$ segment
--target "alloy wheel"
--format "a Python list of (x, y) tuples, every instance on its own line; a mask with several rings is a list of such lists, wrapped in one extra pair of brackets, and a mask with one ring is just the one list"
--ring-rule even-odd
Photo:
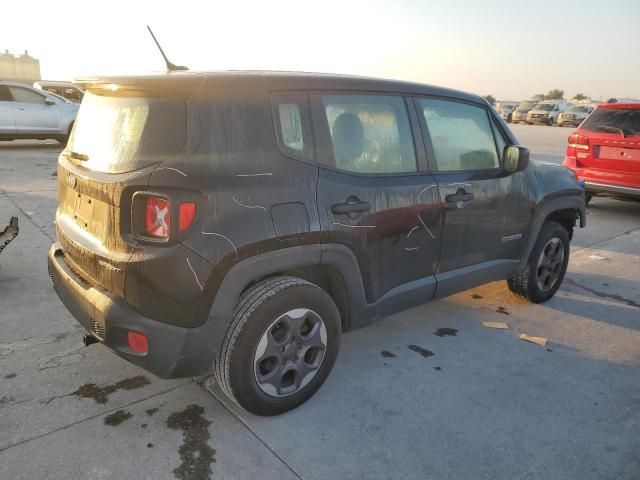
[(546, 292), (552, 289), (556, 284), (562, 272), (564, 261), (564, 246), (560, 238), (555, 237), (550, 239), (542, 250), (537, 264), (536, 279), (537, 285), (540, 291)]

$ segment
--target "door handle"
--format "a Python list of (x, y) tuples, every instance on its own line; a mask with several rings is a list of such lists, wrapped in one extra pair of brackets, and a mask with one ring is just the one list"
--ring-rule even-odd
[(370, 210), (370, 206), (369, 202), (363, 201), (356, 202), (352, 202), (336, 204), (331, 207), (332, 213), (339, 215), (348, 214), (359, 213)]
[(464, 191), (457, 192), (459, 193), (447, 195), (444, 200), (448, 203), (455, 204), (459, 202), (468, 202), (474, 199), (473, 193), (468, 193)]

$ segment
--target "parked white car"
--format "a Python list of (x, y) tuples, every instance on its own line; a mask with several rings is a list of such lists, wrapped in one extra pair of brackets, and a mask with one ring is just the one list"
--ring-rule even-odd
[(84, 94), (84, 90), (71, 82), (59, 81), (49, 81), (42, 80), (34, 82), (33, 87), (37, 89), (42, 90), (59, 95), (75, 103), (81, 103)]
[(560, 126), (565, 126), (576, 127), (592, 113), (595, 109), (597, 105), (589, 104), (580, 104), (572, 106), (558, 116), (556, 124)]
[(16, 82), (0, 81), (0, 140), (31, 139), (55, 139), (62, 143), (66, 143), (77, 114), (79, 105), (58, 96)]
[(561, 113), (565, 112), (570, 105), (563, 101), (550, 100), (538, 103), (534, 108), (527, 113), (526, 123), (531, 124), (545, 124), (551, 126), (555, 124), (558, 117)]
[(518, 105), (518, 102), (510, 101), (500, 101), (496, 104), (495, 109), (499, 116), (504, 119), (508, 123), (512, 123), (512, 115), (514, 111)]

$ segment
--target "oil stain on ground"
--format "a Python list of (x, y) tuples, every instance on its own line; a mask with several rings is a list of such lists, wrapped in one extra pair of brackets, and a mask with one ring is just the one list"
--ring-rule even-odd
[(154, 407), (154, 408), (147, 409), (146, 412), (147, 416), (153, 416), (159, 409), (158, 407)]
[(607, 298), (615, 300), (625, 304), (632, 307), (640, 308), (640, 303), (630, 299), (621, 296), (616, 294), (611, 294), (597, 290), (581, 284), (572, 279), (565, 277), (564, 282), (565, 284), (569, 284), (580, 288), (597, 296), (601, 298)]
[(384, 351), (381, 351), (381, 355), (386, 358), (389, 358), (396, 357), (396, 355), (389, 351), (385, 350), (382, 350)]
[(474, 299), (482, 299), (485, 298), (481, 295), (477, 294), (473, 294), (470, 296)]
[(506, 307), (499, 306), (497, 310), (495, 311), (498, 313), (504, 314), (506, 315), (510, 315), (510, 313), (509, 311), (504, 308)]
[(14, 378), (18, 375), (15, 373), (11, 373), (6, 375), (5, 374), (4, 379), (9, 379)]
[(439, 328), (434, 331), (434, 335), (441, 337), (448, 336), (456, 336), (458, 330), (456, 329), (444, 327), (443, 328)]
[(434, 355), (434, 353), (428, 350), (416, 345), (408, 345), (408, 348), (413, 351), (420, 354), (422, 356), (426, 358), (430, 357)]
[(104, 419), (104, 424), (111, 426), (117, 426), (124, 422), (132, 417), (132, 415), (130, 412), (123, 410), (118, 410), (110, 415), (107, 415)]
[(174, 430), (183, 430), (183, 443), (179, 449), (179, 455), (182, 462), (180, 466), (173, 470), (175, 477), (180, 480), (195, 479), (211, 479), (211, 463), (215, 463), (214, 450), (207, 444), (210, 437), (208, 427), (212, 423), (203, 417), (204, 407), (194, 404), (187, 406), (184, 410), (172, 413), (168, 418), (166, 422), (167, 427)]
[(151, 383), (147, 377), (141, 375), (138, 376), (119, 381), (117, 383), (100, 387), (93, 383), (85, 384), (71, 394), (84, 398), (91, 398), (97, 403), (102, 404), (106, 404), (110, 395), (119, 390), (132, 390), (141, 388)]

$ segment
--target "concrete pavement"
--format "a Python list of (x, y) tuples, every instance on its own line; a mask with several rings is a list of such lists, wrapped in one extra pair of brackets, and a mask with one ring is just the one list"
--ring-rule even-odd
[[(0, 143), (0, 222), (18, 214), (22, 231), (0, 256), (0, 433), (0, 478), (105, 479), (185, 478), (284, 479), (366, 478), (377, 479), (639, 479), (640, 471), (640, 204), (595, 199), (589, 209), (589, 228), (576, 233), (567, 281), (554, 299), (543, 305), (529, 305), (514, 298), (501, 281), (384, 319), (370, 327), (345, 335), (336, 367), (322, 389), (303, 407), (276, 418), (261, 418), (250, 415), (231, 404), (208, 378), (201, 386), (189, 380), (162, 381), (120, 359), (99, 345), (86, 348), (80, 345), (81, 330), (51, 290), (46, 271), (46, 252), (51, 242), (56, 182), (53, 173), (59, 146), (36, 142)], [(518, 138), (533, 137), (532, 152), (553, 149), (557, 157), (561, 139), (546, 137), (545, 129), (569, 132), (567, 128), (516, 126)], [(544, 348), (517, 339), (520, 333), (550, 338)], [(510, 330), (493, 330), (482, 327), (482, 321), (507, 321)], [(435, 336), (434, 330), (445, 327), (458, 330), (455, 336)], [(421, 356), (411, 345), (433, 352), (433, 356)]]

